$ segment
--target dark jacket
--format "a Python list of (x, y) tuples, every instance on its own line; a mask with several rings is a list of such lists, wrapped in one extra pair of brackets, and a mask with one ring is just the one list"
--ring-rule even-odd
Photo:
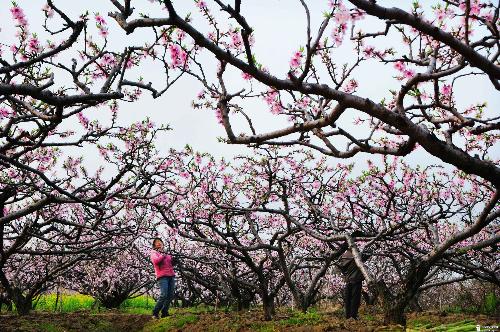
[[(360, 269), (358, 268), (351, 250), (348, 250), (340, 257), (338, 265), (343, 275), (346, 282), (349, 283), (354, 283), (359, 282), (364, 280), (364, 277)], [(368, 259), (368, 255), (362, 255), (362, 260), (365, 261)]]

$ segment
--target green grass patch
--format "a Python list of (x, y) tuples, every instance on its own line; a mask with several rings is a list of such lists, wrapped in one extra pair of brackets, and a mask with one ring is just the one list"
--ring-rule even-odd
[(433, 325), (431, 322), (425, 319), (419, 320), (421, 319), (418, 319), (411, 321), (409, 325), (410, 327), (415, 328), (426, 329), (432, 327)]
[(280, 320), (279, 323), (282, 325), (314, 325), (319, 323), (323, 321), (321, 314), (314, 309), (311, 309), (305, 313), (298, 311), (292, 311), (290, 318)]
[(152, 313), (152, 309), (144, 308), (126, 307), (124, 308), (120, 308), (120, 311), (124, 313), (130, 314), (145, 315), (151, 315)]
[(252, 331), (261, 332), (273, 332), (278, 331), (272, 322), (265, 323), (267, 322), (263, 322), (261, 323), (254, 323), (250, 325)]
[(51, 323), (47, 323), (43, 322), (44, 323), (40, 323), (38, 326), (39, 329), (45, 332), (58, 332), (63, 331), (61, 328)]
[(374, 316), (369, 314), (365, 314), (362, 318), (367, 321), (373, 321), (377, 318)]
[(47, 294), (41, 295), (39, 299), (35, 303), (35, 310), (42, 311), (74, 312), (80, 310), (91, 309), (95, 301), (91, 296), (75, 293), (77, 294), (60, 294), (58, 299), (56, 294)]
[(155, 301), (153, 297), (143, 295), (137, 297), (125, 300), (120, 307), (121, 308), (125, 309), (126, 308), (143, 308), (151, 310), (154, 308), (156, 302)]
[(500, 300), (496, 295), (495, 293), (491, 292), (489, 292), (486, 296), (483, 303), (482, 309), (483, 313), (487, 314), (488, 315), (493, 315), (498, 309), (500, 305)]
[(437, 325), (430, 322), (423, 322), (417, 321), (416, 324), (414, 320), (409, 324), (408, 331), (411, 332), (421, 331), (438, 332), (467, 332), (471, 331), (472, 332), (477, 330), (475, 321), (470, 319), (451, 323)]
[(154, 320), (150, 322), (144, 327), (143, 332), (159, 332), (168, 331), (176, 329), (182, 329), (187, 325), (192, 324), (198, 321), (198, 317), (194, 314), (190, 313), (186, 313), (184, 314), (174, 315), (164, 318), (158, 320)]

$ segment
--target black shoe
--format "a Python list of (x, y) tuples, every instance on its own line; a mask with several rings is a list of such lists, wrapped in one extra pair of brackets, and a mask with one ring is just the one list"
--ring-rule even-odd
[(161, 317), (163, 318), (166, 317), (170, 316), (169, 312), (165, 312), (167, 313), (162, 313)]

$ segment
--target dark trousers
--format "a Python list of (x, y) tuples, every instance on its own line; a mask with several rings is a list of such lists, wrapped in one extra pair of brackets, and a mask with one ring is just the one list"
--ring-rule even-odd
[(153, 315), (158, 316), (161, 311), (163, 317), (168, 314), (169, 307), (174, 295), (175, 281), (175, 277), (162, 277), (157, 280), (158, 285), (160, 289), (160, 295), (155, 306), (153, 310)]
[(360, 305), (362, 285), (362, 281), (357, 282), (350, 282), (346, 283), (344, 295), (344, 302), (345, 306), (346, 318), (351, 318), (358, 319), (358, 310)]

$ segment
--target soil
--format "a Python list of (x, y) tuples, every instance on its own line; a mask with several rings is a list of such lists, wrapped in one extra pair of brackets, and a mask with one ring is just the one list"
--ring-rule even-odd
[(31, 332), (38, 331), (42, 332), (52, 331), (57, 332), (61, 331), (68, 332), (92, 331), (115, 332), (128, 331), (126, 332), (141, 331), (146, 323), (151, 319), (150, 315), (129, 314), (116, 311), (101, 313), (93, 313), (86, 311), (79, 311), (70, 313), (55, 313), (33, 312), (26, 316), (19, 316), (11, 314), (0, 314), (0, 331), (5, 332)]
[[(257, 308), (249, 311), (233, 312), (227, 312), (219, 310), (214, 312), (194, 312), (178, 310), (168, 318), (153, 321), (149, 315), (131, 314), (118, 311), (108, 311), (100, 313), (81, 311), (70, 313), (56, 313), (34, 312), (27, 316), (18, 316), (11, 314), (0, 313), (0, 332), (30, 332), (34, 331), (47, 332), (74, 332), (78, 331), (119, 332), (159, 331), (220, 332), (228, 331), (239, 332), (261, 331), (322, 332), (330, 331), (341, 332), (362, 331), (366, 332), (393, 331), (403, 331), (402, 326), (382, 326), (382, 314), (374, 312), (362, 312), (360, 320), (345, 320), (339, 310), (320, 310), (321, 315), (311, 316), (300, 316), (288, 310), (279, 311), (272, 322), (263, 321), (261, 312)], [(499, 319), (482, 315), (449, 314), (437, 312), (409, 313), (408, 318), (410, 328), (406, 331), (448, 331), (447, 327), (435, 329), (436, 326), (463, 322), (466, 326), (461, 327), (455, 331), (475, 331), (475, 324), (486, 326), (498, 325)], [(188, 316), (197, 318), (195, 322), (185, 323)]]

